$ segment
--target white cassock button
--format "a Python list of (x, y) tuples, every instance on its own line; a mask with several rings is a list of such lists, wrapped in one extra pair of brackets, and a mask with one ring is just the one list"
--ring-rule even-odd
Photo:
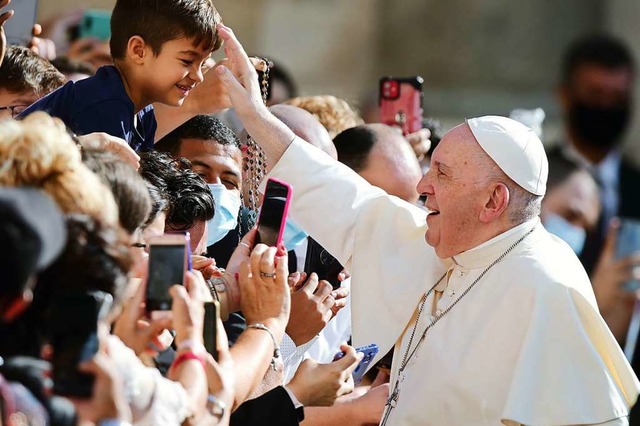
[(461, 278), (464, 274), (464, 272), (463, 271), (459, 271), (458, 273)]
[(435, 316), (440, 316), (442, 312), (442, 311), (438, 309), (439, 310), (436, 310), (435, 314), (437, 315)]
[(455, 293), (453, 289), (449, 289), (448, 291), (447, 289), (447, 295), (450, 297), (454, 295)]

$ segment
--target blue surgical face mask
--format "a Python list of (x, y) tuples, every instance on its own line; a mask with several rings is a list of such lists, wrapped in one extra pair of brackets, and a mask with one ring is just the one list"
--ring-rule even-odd
[(554, 214), (549, 214), (543, 222), (544, 227), (551, 233), (564, 240), (572, 249), (577, 255), (580, 255), (584, 247), (586, 236), (586, 232), (583, 228), (573, 225), (561, 216)]
[(302, 243), (309, 235), (303, 230), (294, 222), (289, 219), (287, 219), (283, 238), (283, 242), (287, 250), (291, 250)]
[(238, 221), (238, 215), (241, 205), (241, 201), (237, 192), (229, 190), (222, 184), (207, 184), (215, 201), (215, 213), (213, 218), (208, 221), (208, 230), (207, 247), (221, 240), (226, 236), (228, 232), (236, 228)]

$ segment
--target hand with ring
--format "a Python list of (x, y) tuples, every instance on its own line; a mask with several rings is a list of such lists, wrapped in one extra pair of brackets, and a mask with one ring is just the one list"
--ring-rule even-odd
[(291, 300), (288, 279), (288, 257), (285, 249), (269, 247), (263, 244), (258, 244), (251, 254), (249, 260), (243, 263), (240, 269), (239, 279), (240, 297), (240, 306), (248, 324), (262, 323), (269, 327), (279, 341), (282, 337), (289, 318)]

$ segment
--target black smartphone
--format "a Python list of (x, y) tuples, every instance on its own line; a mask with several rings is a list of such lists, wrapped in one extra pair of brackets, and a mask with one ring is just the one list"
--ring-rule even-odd
[(16, 45), (27, 46), (31, 40), (34, 26), (36, 22), (36, 16), (38, 4), (38, 0), (13, 0), (8, 6), (0, 11), (1, 14), (7, 10), (13, 10), (14, 14), (4, 25), (7, 42), (10, 45)]
[(111, 307), (113, 300), (110, 294), (102, 292), (93, 292), (89, 293), (71, 295), (56, 299), (53, 303), (53, 307), (50, 319), (51, 342), (53, 349), (53, 355), (52, 359), (53, 371), (54, 393), (58, 395), (85, 398), (91, 397), (93, 390), (94, 376), (78, 371), (77, 366), (93, 358), (100, 348), (98, 334), (98, 322), (106, 317)]
[(177, 284), (184, 285), (185, 273), (191, 268), (190, 241), (189, 232), (179, 234), (167, 234), (154, 238), (150, 241), (148, 281), (146, 291), (146, 310), (150, 313), (171, 310), (172, 300), (169, 294), (169, 288)]
[(270, 178), (267, 182), (264, 196), (258, 219), (258, 232), (256, 244), (261, 243), (271, 247), (278, 247), (282, 242), (284, 234), (289, 206), (292, 194), (292, 189), (290, 185), (286, 183), (273, 178)]
[(217, 338), (217, 321), (219, 317), (219, 305), (217, 301), (213, 301), (204, 303), (205, 312), (203, 332), (204, 345), (207, 352), (213, 356), (216, 361), (218, 361)]
[(341, 284), (338, 277), (344, 268), (337, 259), (336, 259), (325, 249), (321, 245), (311, 238), (308, 238), (308, 244), (305, 262), (304, 271), (309, 275), (312, 273), (317, 273), (319, 280), (326, 280), (331, 284), (334, 290), (340, 287)]

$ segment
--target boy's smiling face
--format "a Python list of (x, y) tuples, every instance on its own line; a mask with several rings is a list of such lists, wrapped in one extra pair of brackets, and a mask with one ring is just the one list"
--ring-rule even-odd
[(148, 77), (144, 90), (144, 96), (152, 102), (157, 102), (172, 106), (180, 106), (190, 91), (204, 80), (203, 71), (203, 66), (211, 54), (211, 50), (206, 50), (201, 46), (194, 46), (192, 39), (184, 38), (179, 38), (164, 43), (160, 52), (157, 56), (152, 53), (151, 48), (147, 46), (148, 54), (144, 63), (144, 72)]

